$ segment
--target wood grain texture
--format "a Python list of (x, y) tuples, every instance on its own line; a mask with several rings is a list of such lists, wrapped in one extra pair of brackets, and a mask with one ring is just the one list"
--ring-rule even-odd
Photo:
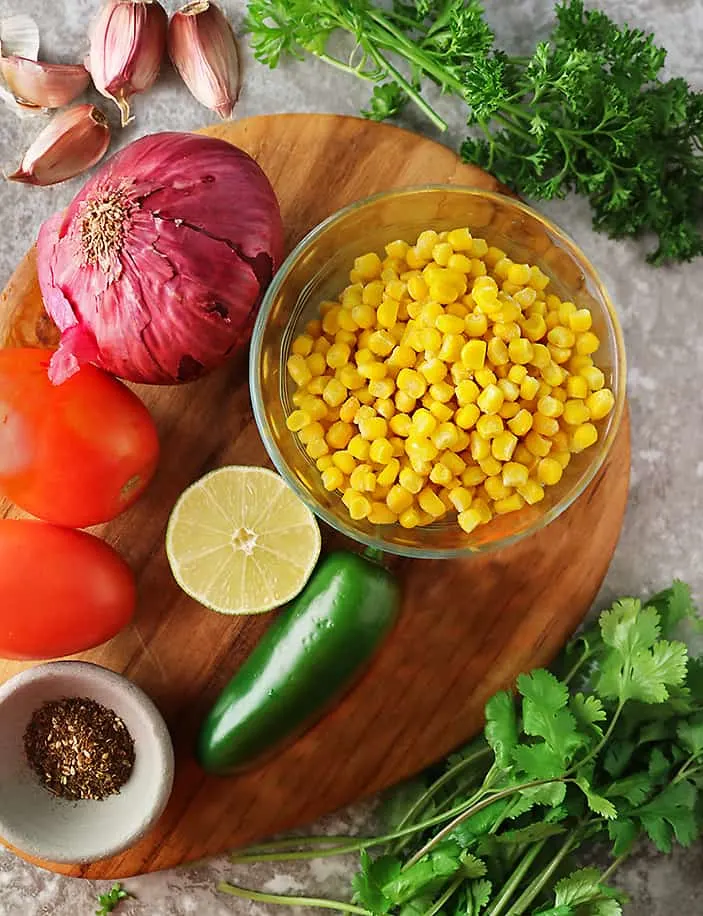
[[(126, 674), (149, 693), (167, 717), (178, 755), (175, 788), (166, 812), (148, 836), (122, 856), (81, 867), (43, 865), (74, 876), (113, 878), (161, 869), (207, 856), (316, 819), (321, 815), (399, 781), (448, 752), (480, 727), (484, 702), (494, 691), (512, 683), (519, 672), (550, 661), (588, 609), (603, 579), (619, 534), (627, 496), (629, 469), (629, 427), (626, 415), (608, 460), (586, 493), (550, 527), (517, 545), (488, 557), (453, 561), (396, 561), (396, 568), (404, 583), (404, 609), (396, 630), (354, 690), (304, 737), (261, 767), (227, 780), (204, 776), (191, 756), (194, 738), (203, 714), (267, 627), (270, 617), (230, 619), (207, 611), (181, 593), (170, 576), (162, 542), (169, 511), (182, 489), (207, 470), (226, 463), (269, 464), (250, 414), (245, 355), (204, 380), (181, 388), (136, 388), (153, 413), (161, 435), (164, 456), (156, 479), (144, 498), (121, 518), (98, 530), (129, 560), (139, 580), (140, 602), (134, 624), (107, 645), (82, 656)], [(267, 172), (281, 201), (288, 248), (324, 217), (349, 202), (378, 190), (437, 181), (497, 189), (497, 181), (474, 167), (461, 164), (451, 151), (419, 136), (391, 127), (339, 116), (281, 115), (223, 124), (206, 131), (247, 149)], [(32, 251), (13, 276), (0, 301), (0, 341), (6, 345), (52, 345), (55, 331), (42, 312)], [(0, 682), (26, 666), (0, 661)], [(16, 509), (0, 501), (0, 515), (21, 516)]]

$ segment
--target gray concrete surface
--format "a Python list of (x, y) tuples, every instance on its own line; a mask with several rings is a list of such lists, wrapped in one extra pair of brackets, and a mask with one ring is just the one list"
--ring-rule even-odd
[[(627, 342), (633, 437), (632, 488), (624, 532), (598, 603), (618, 594), (639, 594), (664, 585), (677, 575), (691, 583), (699, 599), (703, 598), (703, 532), (700, 521), (703, 480), (703, 400), (699, 372), (703, 361), (703, 258), (690, 265), (654, 270), (645, 264), (641, 245), (612, 242), (591, 232), (588, 209), (581, 201), (567, 200), (544, 209), (575, 238), (598, 267), (619, 308)], [(214, 893), (215, 882), (226, 875), (243, 883), (282, 893), (310, 891), (339, 894), (354, 863), (325, 861), (311, 865), (233, 870), (223, 857), (200, 866), (129, 880), (125, 885), (138, 897), (119, 908), (127, 916), (224, 916), (232, 913), (266, 915), (274, 910), (223, 898)], [(324, 65), (292, 63), (273, 73), (253, 62), (245, 50), (244, 87), (236, 116), (280, 111), (330, 111), (355, 114), (366, 98), (366, 87)], [(665, 859), (646, 851), (623, 870), (620, 882), (632, 893), (631, 916), (669, 916), (674, 913), (703, 914), (703, 843)], [(601, 5), (616, 17), (655, 31), (661, 43), (669, 49), (668, 67), (703, 90), (703, 0), (603, 0)], [(0, 916), (85, 916), (94, 912), (97, 885), (62, 878), (27, 865), (7, 852), (0, 852)], [(0, 184), (0, 287), (32, 241), (43, 219), (68, 202), (81, 183), (77, 180), (46, 191), (8, 183)], [(17, 10), (31, 13), (41, 25), (44, 58), (67, 62), (82, 59), (88, 22), (99, 0), (0, 0), (0, 16)], [(208, 116), (169, 70), (151, 93), (135, 100), (136, 121), (124, 131), (115, 130), (116, 145), (159, 129), (190, 129), (210, 121)], [(490, 0), (490, 17), (504, 46), (526, 49), (549, 28), (553, 0)], [(0, 108), (0, 166), (10, 172), (38, 128), (36, 120), (22, 121)], [(330, 819), (315, 829), (360, 830), (369, 822), (371, 807), (361, 806)], [(456, 147), (462, 135), (462, 114), (450, 99), (440, 99), (438, 106), (453, 128), (442, 141)], [(245, 0), (220, 0), (236, 25), (242, 21)], [(426, 124), (411, 112), (404, 124), (429, 133)]]

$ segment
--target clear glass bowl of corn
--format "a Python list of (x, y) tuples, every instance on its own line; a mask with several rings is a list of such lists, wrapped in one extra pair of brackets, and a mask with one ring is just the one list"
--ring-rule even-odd
[(612, 302), (588, 259), (556, 225), (521, 203), (503, 195), (457, 186), (432, 186), (387, 192), (351, 204), (312, 230), (288, 257), (267, 291), (255, 325), (250, 358), (250, 385), (255, 418), (266, 449), (279, 472), (322, 520), (343, 534), (373, 548), (408, 557), (438, 558), (499, 549), (546, 526), (579, 497), (600, 469), (616, 435), (625, 401), (625, 355), (621, 330)]

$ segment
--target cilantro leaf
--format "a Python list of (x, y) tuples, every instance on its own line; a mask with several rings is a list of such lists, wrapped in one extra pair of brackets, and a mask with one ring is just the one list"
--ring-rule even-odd
[[(382, 822), (390, 832), (398, 826), (420, 798), (425, 794), (427, 786), (423, 780), (417, 778), (408, 780), (390, 790), (385, 796), (379, 810), (379, 816)], [(431, 799), (423, 810), (425, 815), (430, 816), (433, 810)]]
[(688, 846), (699, 836), (700, 828), (696, 821), (695, 807), (697, 795), (697, 791), (694, 785), (687, 781), (667, 785), (656, 797), (637, 809), (635, 813), (650, 838), (661, 852), (670, 853), (672, 846), (671, 840), (673, 834), (681, 845)]
[[(543, 738), (547, 749), (553, 754), (552, 759), (566, 760), (582, 743), (582, 738), (577, 734), (575, 718), (567, 708), (569, 698), (567, 687), (550, 672), (540, 669), (528, 675), (521, 675), (517, 682), (518, 690), (523, 697), (523, 729), (527, 735)], [(557, 775), (551, 772), (547, 775)]]
[(486, 719), (485, 736), (494, 753), (497, 764), (503, 769), (507, 769), (512, 765), (514, 752), (518, 742), (518, 734), (517, 719), (514, 699), (510, 693), (504, 691), (496, 694), (488, 702), (485, 709)]
[(690, 752), (693, 757), (698, 757), (703, 755), (703, 715), (699, 714), (690, 720), (683, 722), (678, 726), (677, 735), (682, 745)]
[(114, 911), (121, 901), (133, 895), (123, 889), (120, 883), (116, 882), (108, 892), (98, 895), (98, 903), (100, 908), (95, 911), (97, 916), (105, 916)]
[(370, 856), (365, 849), (360, 852), (360, 870), (352, 877), (353, 898), (354, 902), (365, 907), (375, 914), (384, 914), (389, 912), (394, 901), (385, 894), (383, 889), (386, 885), (400, 874), (402, 863), (397, 857), (389, 856), (382, 856), (374, 860)]
[(617, 820), (609, 821), (607, 826), (608, 834), (613, 844), (613, 855), (617, 857), (628, 854), (632, 850), (639, 833), (638, 828), (634, 821), (628, 818), (620, 818)]
[(580, 727), (586, 732), (602, 737), (603, 732), (598, 723), (606, 721), (607, 715), (602, 703), (598, 697), (591, 695), (587, 696), (580, 692), (572, 696), (569, 703), (569, 708)]
[(614, 804), (608, 799), (594, 791), (585, 778), (579, 777), (574, 780), (585, 796), (590, 810), (609, 820), (616, 819), (618, 812)]
[(492, 884), (490, 881), (483, 879), (471, 883), (467, 889), (467, 903), (465, 916), (478, 916), (485, 908), (491, 900)]

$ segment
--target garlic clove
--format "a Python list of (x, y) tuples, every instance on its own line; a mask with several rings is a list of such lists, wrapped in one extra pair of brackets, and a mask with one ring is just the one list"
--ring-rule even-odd
[(100, 93), (114, 101), (120, 109), (123, 128), (130, 120), (130, 97), (148, 89), (157, 78), (165, 49), (168, 20), (165, 10), (157, 0), (108, 0), (96, 16), (90, 28), (90, 62), (88, 67), (94, 83)]
[(106, 118), (100, 109), (90, 104), (76, 106), (57, 114), (37, 137), (24, 155), (19, 169), (7, 178), (14, 181), (43, 186), (55, 184), (77, 175), (96, 164), (106, 152), (110, 141), (110, 129)]
[(26, 15), (14, 15), (0, 20), (0, 55), (5, 56), (15, 55), (37, 61), (39, 48), (39, 30), (36, 22), (30, 17)]
[(232, 27), (219, 7), (207, 0), (194, 0), (175, 13), (170, 22), (168, 34), (168, 51), (173, 64), (195, 98), (206, 107), (216, 112), (223, 118), (230, 117), (240, 91), (240, 66), (238, 46)]
[(44, 108), (58, 108), (67, 105), (86, 90), (90, 81), (90, 75), (82, 65), (52, 64), (30, 60), (19, 56), (0, 57), (0, 69), (6, 84), (20, 104)]

